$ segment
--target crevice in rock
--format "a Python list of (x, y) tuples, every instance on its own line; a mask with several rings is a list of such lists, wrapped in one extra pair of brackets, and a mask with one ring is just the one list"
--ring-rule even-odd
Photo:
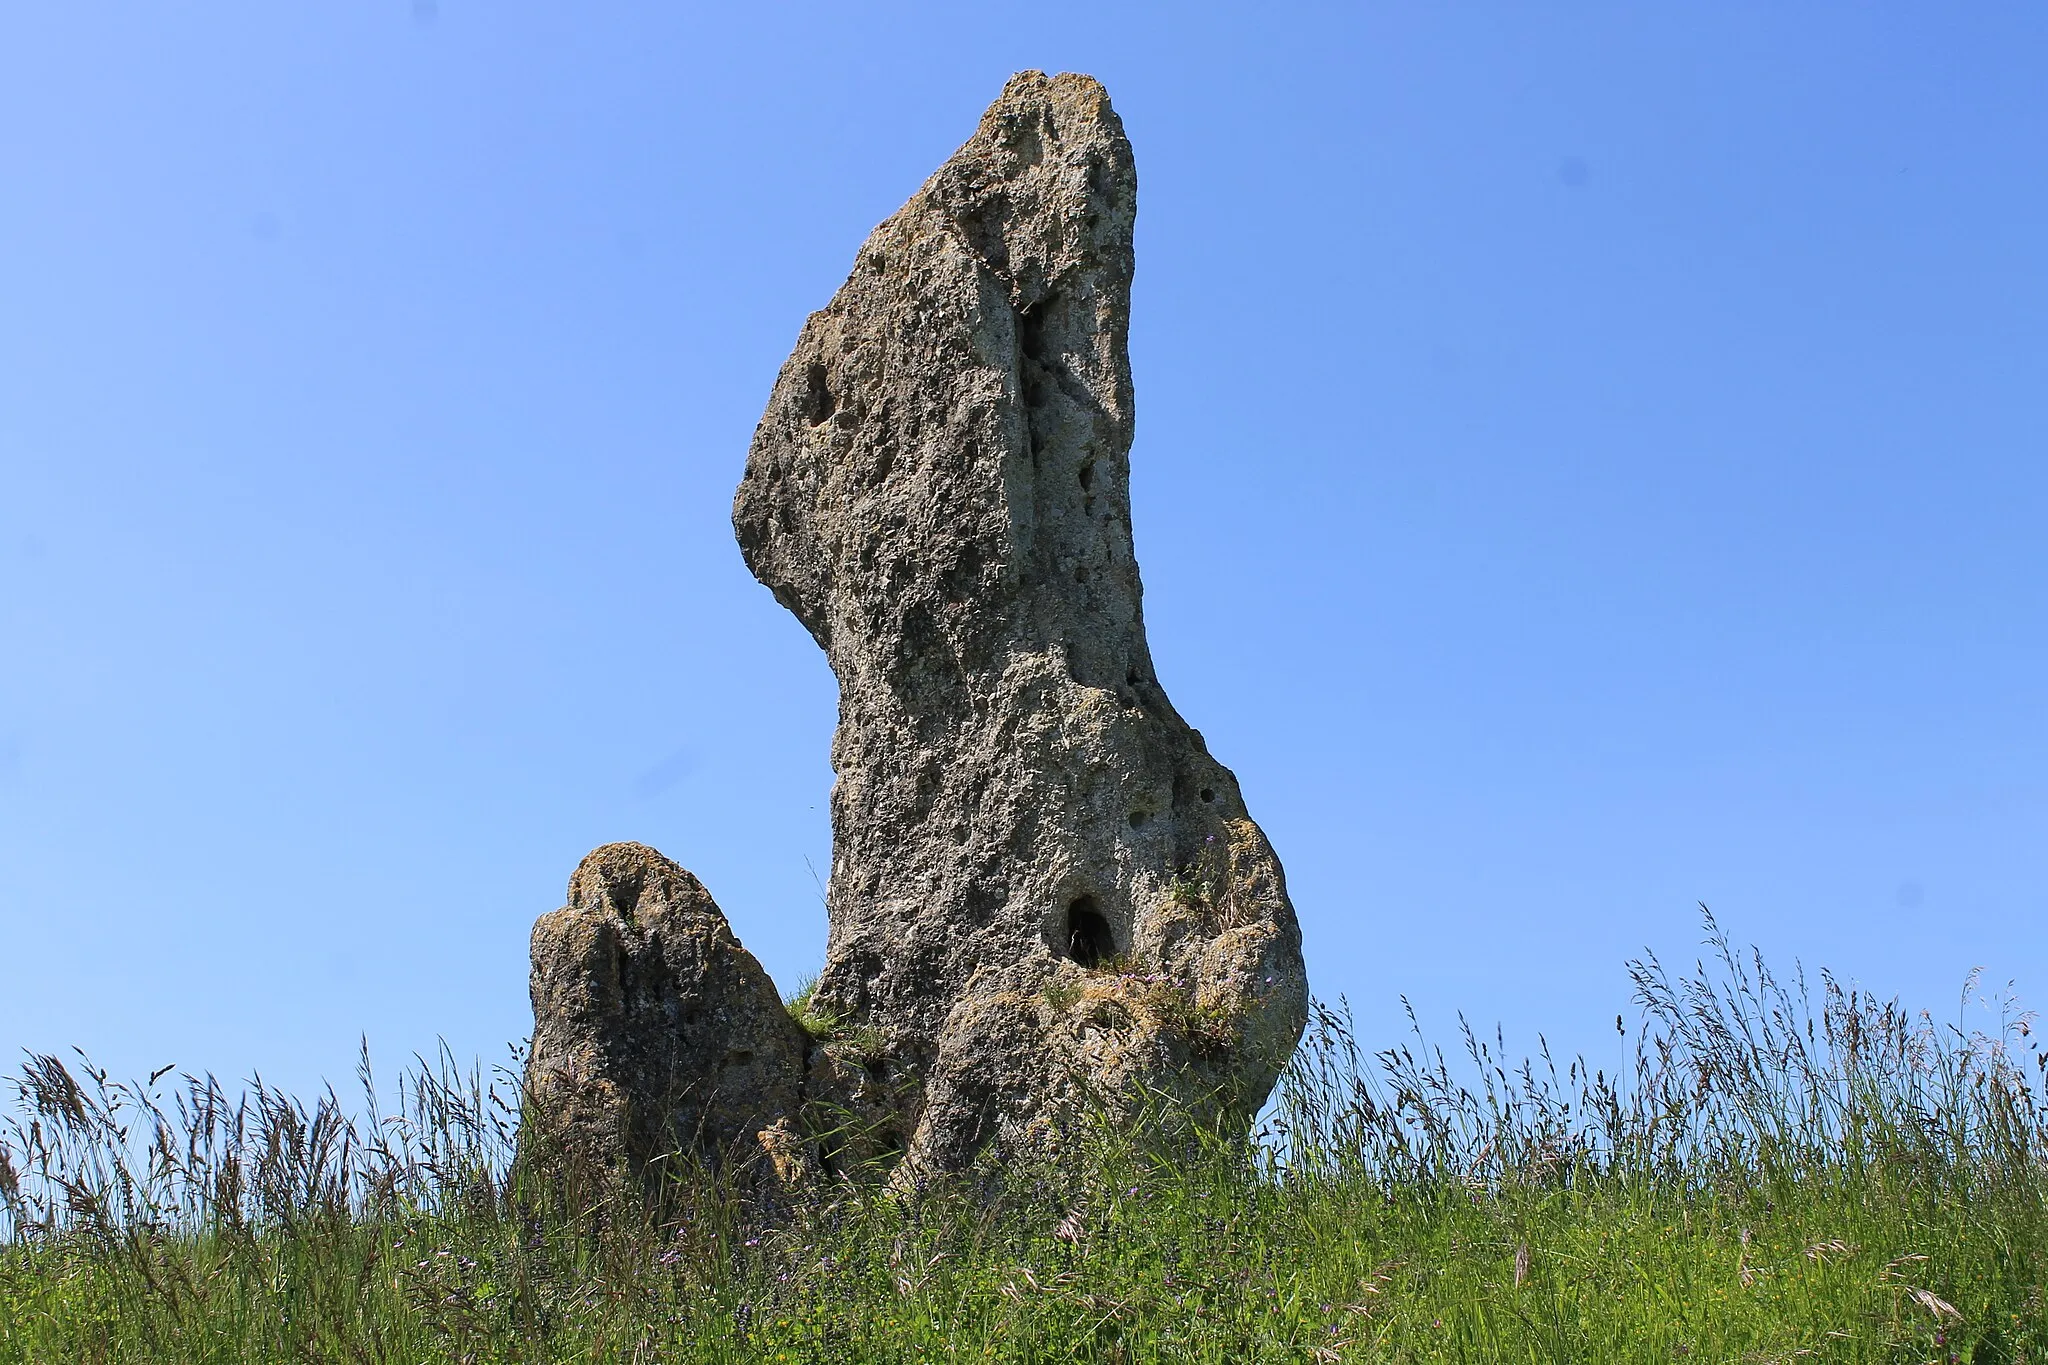
[(803, 416), (811, 426), (821, 425), (832, 417), (838, 406), (837, 399), (829, 387), (827, 370), (823, 363), (814, 361), (807, 369)]

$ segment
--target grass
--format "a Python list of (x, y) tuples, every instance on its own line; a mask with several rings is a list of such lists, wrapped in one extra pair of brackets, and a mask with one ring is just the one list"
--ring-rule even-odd
[(908, 1194), (845, 1182), (789, 1209), (764, 1208), (734, 1171), (678, 1173), (660, 1210), (570, 1195), (512, 1162), (517, 1064), (493, 1076), (439, 1059), (405, 1075), (397, 1113), (379, 1114), (365, 1063), (366, 1112), (352, 1116), (331, 1092), (308, 1104), (261, 1088), (232, 1098), (208, 1077), (123, 1086), (88, 1066), (32, 1057), (14, 1079), (14, 1117), (0, 1128), (0, 1362), (103, 1361), (1152, 1361), (2048, 1361), (2048, 1130), (2029, 1018), (2005, 1010), (1989, 1033), (1966, 1032), (1837, 987), (1782, 981), (1713, 932), (1707, 965), (1675, 978), (1652, 958), (1630, 965), (1644, 1024), (1627, 1083), (1544, 1058), (1509, 1066), (1500, 1040), (1465, 1031), (1455, 1060), (1421, 1041), (1367, 1055), (1341, 1009), (1320, 1009), (1263, 1127), (1252, 1135), (1080, 1131), (1059, 1163), (1010, 1163)]
[(842, 1022), (816, 1000), (817, 975), (813, 974), (804, 978), (793, 993), (783, 1001), (785, 1008), (812, 1041), (828, 1041), (839, 1032)]

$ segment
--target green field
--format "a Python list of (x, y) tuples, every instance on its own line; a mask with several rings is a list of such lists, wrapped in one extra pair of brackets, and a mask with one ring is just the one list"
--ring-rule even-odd
[(309, 1105), (265, 1090), (231, 1098), (209, 1079), (122, 1086), (84, 1066), (34, 1058), (18, 1075), (0, 1151), (7, 1242), (0, 1254), (0, 1362), (109, 1361), (1186, 1361), (2048, 1361), (2048, 1124), (2029, 1019), (2006, 1010), (1987, 1032), (1969, 1031), (1819, 982), (1783, 981), (1717, 939), (1706, 966), (1673, 979), (1654, 960), (1630, 964), (1644, 1017), (1633, 1072), (1622, 1084), (1574, 1064), (1505, 1063), (1501, 1041), (1465, 1032), (1448, 1058), (1417, 1038), (1377, 1055), (1361, 1052), (1341, 1011), (1318, 1009), (1302, 1051), (1257, 1133), (1216, 1137), (1165, 1120), (1141, 1133), (1078, 1132), (1059, 1163), (994, 1165), (952, 1185), (891, 1194), (876, 1184), (840, 1183), (784, 1209), (742, 1195), (734, 1174), (675, 1178), (655, 1215), (638, 1202), (580, 1200), (510, 1163), (517, 1085), (440, 1063), (407, 1074), (397, 1115), (358, 1114), (330, 1096)]

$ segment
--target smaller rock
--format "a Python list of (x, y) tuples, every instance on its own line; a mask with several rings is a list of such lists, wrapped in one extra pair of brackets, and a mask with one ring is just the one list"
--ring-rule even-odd
[(587, 855), (570, 879), (567, 905), (538, 919), (532, 932), (530, 985), (535, 1027), (527, 1071), (528, 1125), (521, 1135), (522, 1155), (565, 1162), (569, 1170), (603, 1181), (653, 1182), (666, 1162), (701, 1163), (714, 1169), (745, 1161), (777, 1183), (796, 1174), (797, 1151), (789, 1135), (801, 1101), (806, 1039), (756, 959), (743, 948), (710, 895), (691, 873), (646, 845), (614, 842)]

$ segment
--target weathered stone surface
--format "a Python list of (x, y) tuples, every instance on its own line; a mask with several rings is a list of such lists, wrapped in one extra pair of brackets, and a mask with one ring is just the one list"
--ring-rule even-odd
[(969, 141), (862, 246), (846, 284), (804, 327), (755, 436), (733, 516), (747, 564), (824, 648), (840, 685), (827, 962), (816, 991), (824, 1009), (879, 1036), (869, 1092), (894, 1095), (914, 1170), (959, 1168), (985, 1146), (1040, 1143), (1085, 1093), (1119, 1106), (1145, 1086), (1246, 1114), (1264, 1099), (1306, 1020), (1306, 985), (1298, 930), (1277, 858), (1246, 812), (1236, 781), (1174, 710), (1152, 671), (1128, 513), (1132, 390), (1126, 346), (1136, 182), (1130, 147), (1102, 88), (1085, 75), (1015, 76)]
[(588, 854), (570, 879), (566, 906), (540, 918), (533, 928), (531, 990), (535, 1024), (526, 1084), (553, 1153), (607, 1178), (641, 1180), (655, 1158), (676, 1152), (717, 1167), (735, 1159), (759, 1162), (779, 1176), (790, 1158), (789, 1122), (798, 1112), (806, 1040), (762, 968), (735, 938), (723, 914), (694, 876), (653, 849), (636, 843), (613, 843)]

